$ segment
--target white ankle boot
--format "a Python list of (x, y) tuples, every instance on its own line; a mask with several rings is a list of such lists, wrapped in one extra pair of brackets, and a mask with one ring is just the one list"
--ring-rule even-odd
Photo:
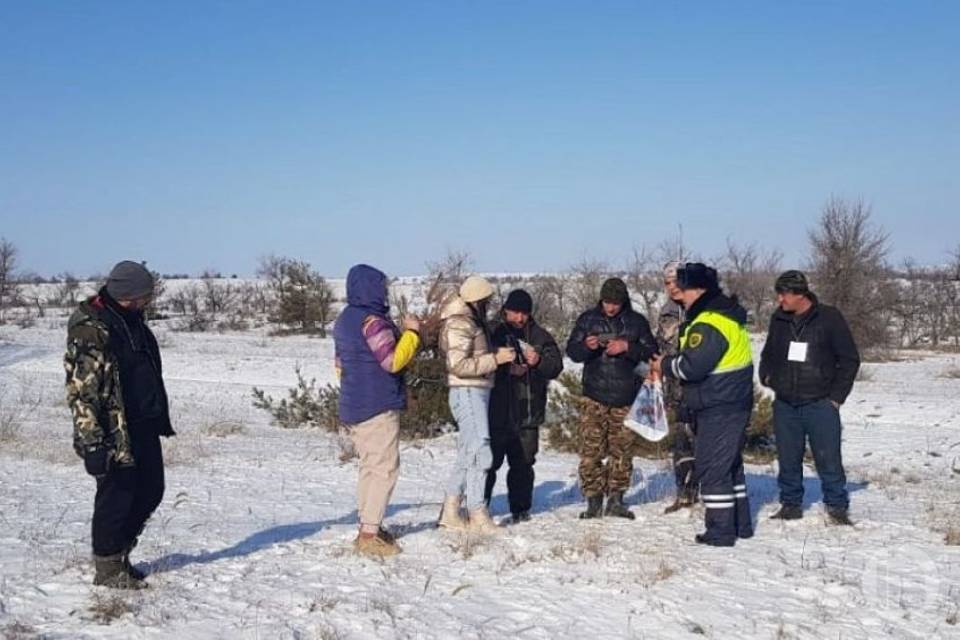
[(444, 501), (442, 509), (438, 523), (438, 527), (456, 531), (461, 531), (467, 529), (467, 524), (460, 514), (460, 504), (461, 500), (460, 496), (447, 496)]
[(469, 530), (473, 533), (487, 535), (500, 533), (500, 529), (492, 519), (486, 507), (480, 507), (469, 512)]

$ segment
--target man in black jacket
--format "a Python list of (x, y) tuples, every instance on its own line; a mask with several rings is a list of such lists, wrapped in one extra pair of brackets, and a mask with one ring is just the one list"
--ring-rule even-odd
[(623, 494), (630, 486), (636, 435), (622, 424), (642, 382), (635, 372), (637, 365), (645, 362), (658, 350), (646, 317), (632, 309), (626, 285), (620, 278), (610, 278), (602, 286), (600, 303), (579, 316), (567, 343), (566, 354), (574, 362), (583, 363), (583, 401), (580, 437), (581, 442), (579, 470), (581, 489), (589, 505), (580, 518), (594, 518), (602, 516), (604, 494), (607, 496), (606, 515), (633, 519), (634, 515), (623, 505)]
[(507, 476), (508, 498), (513, 523), (529, 520), (533, 497), (535, 457), (539, 448), (539, 427), (544, 423), (548, 384), (563, 371), (563, 359), (555, 340), (548, 332), (537, 324), (531, 316), (533, 304), (531, 296), (525, 290), (517, 289), (508, 295), (501, 312), (501, 320), (492, 335), (494, 347), (512, 347), (518, 355), (514, 361), (500, 366), (497, 371), (489, 405), (491, 446), (493, 455), (493, 462), (486, 479), (485, 498), (488, 505), (496, 482), (496, 472), (502, 467), (505, 457), (509, 465)]
[(774, 390), (776, 397), (774, 405), (774, 425), (779, 465), (780, 509), (772, 518), (789, 520), (802, 518), (803, 482), (803, 459), (808, 437), (822, 488), (824, 500), (831, 523), (851, 525), (848, 515), (849, 501), (841, 453), (841, 423), (839, 409), (851, 391), (860, 363), (860, 356), (846, 321), (838, 309), (820, 303), (810, 290), (805, 274), (792, 269), (780, 275), (774, 285), (780, 307), (772, 316), (767, 340), (762, 352), (759, 372), (761, 383)]
[(86, 472), (96, 479), (96, 494), (92, 522), (92, 541), (95, 569), (94, 584), (116, 588), (133, 589), (143, 587), (144, 573), (130, 564), (129, 555), (150, 516), (159, 504), (164, 492), (164, 467), (160, 436), (173, 436), (159, 350), (156, 339), (144, 320), (143, 310), (153, 297), (154, 277), (140, 264), (125, 260), (114, 267), (105, 285), (97, 295), (81, 303), (69, 321), (65, 359), (67, 401), (74, 418), (74, 449), (83, 459)]

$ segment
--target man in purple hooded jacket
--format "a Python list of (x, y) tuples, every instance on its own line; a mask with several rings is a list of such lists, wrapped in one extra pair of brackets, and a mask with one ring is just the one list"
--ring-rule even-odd
[(334, 331), (337, 369), (341, 385), (338, 416), (348, 429), (359, 457), (358, 508), (360, 527), (354, 546), (358, 552), (382, 557), (397, 554), (400, 550), (394, 539), (381, 525), (398, 476), (400, 412), (407, 407), (403, 370), (413, 359), (420, 345), (418, 319), (411, 317), (404, 318), (402, 331), (389, 319), (388, 282), (385, 273), (363, 263), (350, 269), (347, 279), (347, 305), (337, 319)]

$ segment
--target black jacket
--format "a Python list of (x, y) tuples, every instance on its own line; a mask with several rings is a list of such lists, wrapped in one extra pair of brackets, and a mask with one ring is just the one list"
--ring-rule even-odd
[(125, 417), (128, 424), (133, 426), (149, 422), (156, 428), (159, 435), (173, 435), (169, 414), (168, 399), (162, 375), (162, 363), (158, 344), (154, 335), (145, 322), (141, 311), (130, 311), (123, 308), (107, 294), (105, 288), (99, 293), (104, 306), (99, 311), (99, 317), (109, 328), (109, 347), (117, 359)]
[(665, 357), (662, 363), (664, 377), (679, 379), (682, 386), (682, 407), (687, 415), (706, 409), (727, 405), (748, 408), (752, 406), (753, 396), (753, 365), (722, 373), (713, 372), (728, 350), (729, 344), (726, 337), (714, 327), (703, 322), (696, 322), (702, 312), (715, 312), (735, 321), (742, 326), (747, 322), (747, 311), (735, 300), (717, 290), (707, 292), (696, 301), (686, 313), (688, 320), (680, 326), (680, 336), (691, 326), (686, 345), (678, 355)]
[[(759, 373), (761, 383), (775, 391), (778, 400), (797, 405), (826, 398), (842, 404), (850, 393), (860, 365), (860, 356), (849, 328), (841, 312), (834, 307), (821, 304), (812, 296), (813, 307), (800, 316), (777, 309), (772, 315), (767, 340), (762, 352)], [(788, 360), (790, 343), (795, 341), (807, 344), (806, 360), (802, 362)]]
[[(567, 343), (566, 354), (574, 362), (583, 363), (583, 392), (589, 398), (606, 406), (623, 407), (631, 405), (643, 381), (633, 371), (640, 362), (646, 362), (658, 350), (648, 322), (643, 315), (633, 310), (628, 301), (619, 314), (611, 318), (605, 316), (601, 303), (580, 315)], [(589, 335), (614, 334), (627, 340), (629, 347), (627, 352), (613, 357), (607, 356), (603, 347), (592, 351), (583, 343)]]
[(544, 422), (549, 381), (559, 376), (563, 369), (563, 358), (555, 339), (531, 318), (524, 329), (517, 329), (503, 321), (494, 328), (492, 339), (495, 347), (507, 346), (516, 347), (515, 339), (522, 340), (534, 347), (541, 360), (523, 376), (510, 375), (510, 364), (498, 366), (491, 396), (489, 409), (491, 438), (517, 433), (521, 429), (537, 428)]

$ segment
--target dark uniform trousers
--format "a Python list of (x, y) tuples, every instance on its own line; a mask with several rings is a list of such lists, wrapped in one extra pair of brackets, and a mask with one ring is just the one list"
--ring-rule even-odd
[(702, 501), (706, 509), (705, 520), (706, 528), (705, 539), (731, 543), (737, 538), (750, 538), (753, 534), (750, 509), (747, 495), (742, 454), (752, 409), (723, 405), (696, 412), (696, 453), (695, 478), (700, 487)]

